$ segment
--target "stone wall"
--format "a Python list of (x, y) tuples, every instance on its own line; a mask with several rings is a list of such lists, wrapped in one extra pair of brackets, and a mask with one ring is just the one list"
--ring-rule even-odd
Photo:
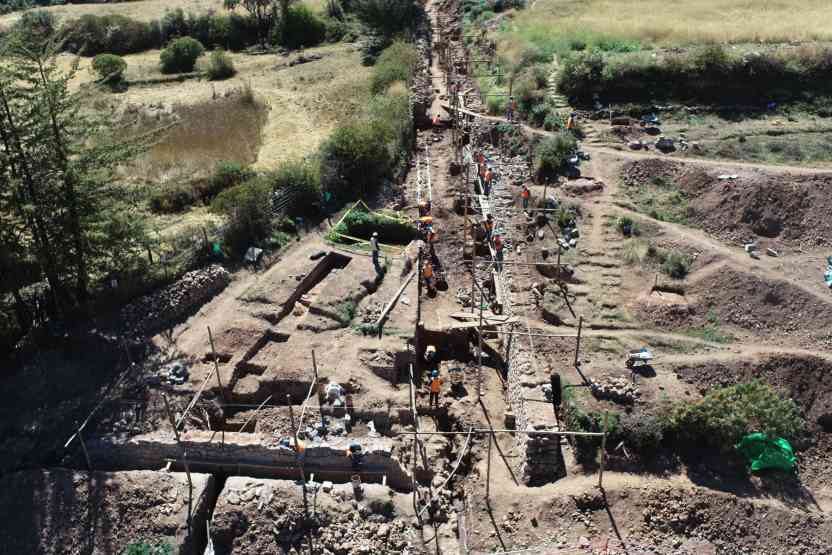
[[(221, 471), (267, 478), (297, 478), (295, 455), (293, 449), (275, 444), (270, 437), (247, 433), (194, 431), (181, 434), (181, 449), (171, 433), (158, 433), (135, 436), (126, 441), (113, 437), (104, 437), (86, 441), (90, 456), (96, 468), (158, 469), (164, 467), (168, 460), (176, 460), (176, 469), (181, 470), (182, 448), (186, 451), (191, 471)], [(388, 486), (400, 491), (411, 491), (411, 477), (393, 454), (394, 447), (392, 439), (381, 437), (359, 440), (364, 452), (364, 462), (361, 473), (363, 482), (381, 482), (385, 475)], [(315, 473), (317, 480), (348, 481), (353, 472), (346, 450), (356, 438), (335, 438), (324, 443), (307, 444), (304, 468), (307, 474)]]
[(148, 333), (180, 319), (208, 300), (227, 286), (231, 279), (227, 270), (216, 264), (189, 272), (172, 284), (151, 294), (144, 296), (124, 307), (121, 312), (121, 317), (126, 327), (140, 333)]

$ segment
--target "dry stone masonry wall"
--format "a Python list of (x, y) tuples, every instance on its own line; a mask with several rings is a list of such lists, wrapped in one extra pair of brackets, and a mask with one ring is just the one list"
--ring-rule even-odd
[(194, 308), (203, 304), (209, 299), (227, 286), (231, 279), (228, 271), (217, 265), (211, 265), (206, 268), (195, 270), (187, 273), (180, 279), (159, 291), (140, 298), (122, 309), (121, 317), (126, 327), (140, 333), (148, 332), (157, 329), (190, 313)]

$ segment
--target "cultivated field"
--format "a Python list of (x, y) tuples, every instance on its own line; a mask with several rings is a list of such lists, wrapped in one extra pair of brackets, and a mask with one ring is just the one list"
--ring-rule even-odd
[(508, 27), (508, 41), (530, 42), (554, 51), (570, 49), (579, 44), (596, 45), (609, 50), (632, 49), (651, 46), (673, 46), (712, 43), (776, 43), (830, 40), (832, 33), (827, 23), (832, 15), (832, 4), (822, 0), (759, 0), (703, 0), (692, 2), (668, 2), (660, 0), (537, 0), (530, 3), (530, 9), (519, 11)]

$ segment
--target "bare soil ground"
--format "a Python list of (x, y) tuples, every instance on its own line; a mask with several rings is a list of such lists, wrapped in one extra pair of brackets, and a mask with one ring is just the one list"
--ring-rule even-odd
[(177, 554), (190, 552), (194, 545), (187, 542), (190, 510), (192, 525), (204, 527), (215, 486), (214, 477), (202, 474), (191, 474), (194, 488), (191, 500), (186, 475), (143, 471), (108, 473), (104, 472), (91, 473), (61, 469), (23, 471), (7, 475), (0, 482), (0, 506), (5, 514), (0, 530), (0, 540), (6, 553), (72, 554), (97, 553), (117, 554), (133, 543), (146, 542), (151, 545), (169, 544)]
[[(821, 280), (830, 224), (826, 215), (829, 172), (707, 160), (678, 161), (587, 145), (592, 160), (582, 166), (583, 180), (531, 187), (535, 202), (552, 193), (576, 214), (578, 241), (561, 256), (572, 272), (566, 281), (568, 303), (559, 301), (551, 269), (536, 264), (547, 249), (550, 263), (558, 251), (553, 227), (529, 234), (525, 216), (513, 201), (521, 183), (532, 183), (525, 158), (496, 138), (491, 126), (503, 118), (479, 117), (468, 127), (474, 148), (485, 150), (502, 181), (489, 201), (507, 240), (507, 263), (500, 273), (514, 334), (484, 333), (481, 353), (477, 334), (452, 313), (471, 311), (470, 290), (487, 286), (490, 263), (466, 261), (459, 195), (473, 192), (458, 170), (452, 132), (444, 127), (418, 131), (412, 168), (394, 195), (368, 200), (373, 207), (394, 207), (416, 218), (416, 201), (429, 181), (439, 241), (434, 262), (448, 286), (418, 301), (418, 277), (409, 283), (379, 337), (362, 333), (407, 277), (411, 261), (396, 257), (382, 280), (367, 256), (325, 243), (326, 224), (310, 231), (263, 270), (238, 269), (230, 286), (188, 318), (151, 337), (135, 338), (135, 367), (120, 359), (119, 343), (87, 346), (62, 364), (60, 348), (44, 349), (26, 371), (0, 386), (9, 402), (2, 411), (3, 470), (84, 463), (77, 442), (68, 453), (60, 446), (122, 370), (131, 368), (135, 378), (112, 393), (121, 403), (106, 405), (84, 433), (157, 436), (173, 442), (162, 395), (167, 395), (178, 417), (204, 385), (203, 396), (184, 425), (223, 449), (222, 430), (238, 432), (257, 448), (288, 441), (296, 418), (302, 418), (313, 448), (328, 442), (315, 432), (322, 415), (315, 395), (303, 406), (312, 379), (343, 385), (354, 428), (331, 407), (322, 417), (339, 435), (333, 445), (370, 442), (381, 434), (414, 479), (417, 497), (378, 484), (364, 485), (364, 497), (356, 500), (345, 473), (328, 493), (310, 483), (307, 520), (298, 481), (253, 479), (241, 465), (227, 476), (227, 467), (214, 477), (221, 488), (210, 522), (217, 554), (294, 553), (309, 550), (319, 554), (497, 552), (627, 554), (830, 554), (830, 413), (829, 294)], [(553, 370), (578, 387), (583, 381), (624, 383), (638, 392), (628, 403), (595, 396), (582, 386), (573, 392), (587, 410), (654, 415), (669, 401), (695, 398), (717, 386), (761, 378), (795, 399), (810, 424), (809, 436), (797, 446), (800, 470), (796, 477), (748, 476), (742, 465), (695, 446), (683, 456), (663, 450), (652, 461), (627, 452), (625, 445), (609, 445), (602, 489), (598, 487), (598, 461), (577, 462), (574, 441), (558, 441), (566, 476), (525, 483), (526, 446), (524, 434), (471, 434), (470, 429), (509, 429), (516, 421), (506, 376), (518, 382), (529, 422), (551, 430), (561, 426), (543, 392)], [(126, 538), (180, 538), (182, 530), (180, 476), (154, 472), (111, 480), (103, 502), (72, 471), (62, 471), (61, 488), (47, 484), (42, 471), (3, 476), (9, 495), (0, 497), (7, 514), (18, 497), (28, 500), (9, 525), (26, 530), (19, 553), (48, 541), (43, 521), (59, 522), (73, 553), (81, 551), (83, 523), (62, 516), (75, 500), (103, 509), (100, 552), (117, 553)], [(309, 151), (364, 98), (368, 70), (358, 67), (358, 53), (341, 47), (316, 49), (323, 59), (291, 67), (273, 58), (234, 55), (242, 76), (271, 106), (257, 163), (262, 167)], [(237, 85), (190, 81), (132, 87), (112, 103), (145, 108), (206, 100)], [(429, 408), (426, 382), (416, 363), (412, 393), (409, 368), (426, 346), (413, 340), (417, 319), (424, 325), (424, 339), (436, 345), (443, 379), (451, 368), (461, 368), (464, 382), (454, 390), (444, 383), (437, 409)], [(429, 2), (427, 6), (436, 41), (451, 40), (454, 54), (465, 58), (457, 2)], [(650, 245), (687, 254), (692, 262), (685, 280), (661, 275), (661, 264), (637, 254)], [(444, 64), (435, 48), (429, 69), (435, 98), (430, 111), (447, 120)], [(646, 345), (657, 355), (653, 365), (635, 374), (624, 365), (625, 353)], [(190, 371), (183, 385), (159, 385), (161, 368), (172, 361), (181, 363)], [(649, 195), (678, 210), (668, 219), (643, 209), (645, 185)], [(750, 239), (779, 250), (779, 257), (750, 258), (741, 248)], [(153, 73), (157, 52), (133, 58), (130, 71)], [(624, 215), (640, 223), (640, 237), (624, 238), (616, 223)], [(26, 492), (65, 491), (52, 505)], [(516, 366), (506, 367), (513, 341), (525, 353)], [(427, 435), (415, 443), (410, 432), (457, 432), (457, 436)], [(575, 367), (576, 331), (581, 321), (581, 347)], [(548, 288), (538, 304), (531, 284)], [(431, 497), (438, 500), (433, 517), (423, 506)], [(125, 480), (117, 504), (108, 501)], [(412, 422), (411, 394), (418, 410)]]

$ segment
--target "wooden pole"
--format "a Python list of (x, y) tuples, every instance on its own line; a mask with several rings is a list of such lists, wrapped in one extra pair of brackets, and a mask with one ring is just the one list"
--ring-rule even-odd
[(92, 472), (92, 466), (90, 457), (84, 441), (81, 429), (79, 428), (77, 431), (77, 436), (79, 440), (87, 465), (89, 471)]
[(191, 532), (192, 521), (192, 517), (193, 509), (192, 511), (193, 501), (193, 485), (189, 465), (187, 461), (187, 453), (183, 448), (182, 455), (182, 460), (186, 473), (188, 484), (189, 489), (188, 512), (187, 525), (188, 523), (188, 535), (190, 538)]
[(316, 361), (315, 351), (313, 348), (311, 352), (312, 357), (313, 369), (315, 381), (317, 384), (318, 380), (318, 371)]
[(582, 316), (579, 316), (579, 322), (578, 331), (576, 339), (576, 347), (575, 354), (574, 365), (577, 369), (579, 366), (579, 356), (580, 346), (582, 327)]
[(323, 409), (323, 405), (324, 397), (322, 388), (319, 379), (317, 366), (315, 353), (314, 349), (311, 351), (312, 355), (313, 369), (315, 382), (315, 386), (318, 392), (319, 408), (321, 423), (321, 429), (325, 431), (325, 422)]
[(249, 423), (254, 419), (261, 408), (266, 405), (266, 404), (272, 397), (272, 395), (269, 395), (254, 411), (252, 415), (246, 420), (239, 430), (239, 432), (243, 432)]
[(603, 424), (603, 428), (604, 434), (601, 441), (601, 453), (599, 475), (598, 484), (598, 488), (603, 490), (602, 482), (606, 456), (606, 441), (608, 422), (608, 411), (605, 411), (604, 415)]
[(167, 395), (163, 394), (163, 398), (169, 420), (174, 432), (175, 437), (178, 445), (180, 442), (180, 437), (171, 408), (169, 402)]
[(483, 324), (483, 315), (484, 293), (483, 289), (480, 287), (480, 305), (478, 333), (478, 358), (477, 381), (477, 393), (478, 401), (481, 397), (482, 379), (482, 348), (483, 336), (482, 338), (483, 330), (482, 328)]
[(303, 467), (303, 463), (300, 457), (298, 437), (298, 430), (296, 426), (291, 400), (291, 395), (286, 394), (287, 402), (289, 408), (292, 430), (294, 441), (295, 459), (302, 483), (302, 488), (304, 508), (304, 515), (308, 520), (308, 504), (305, 477), (305, 473)]
[(488, 452), (487, 459), (487, 472), (486, 493), (486, 497), (487, 501), (490, 501), (490, 481), (491, 459), (491, 455), (493, 439), (493, 434), (489, 434)]
[(212, 357), (214, 361), (215, 368), (215, 372), (219, 389), (222, 397), (227, 401), (226, 395), (223, 387), (220, 375), (218, 360), (217, 354), (214, 345), (214, 343), (210, 326), (208, 326), (207, 329), (208, 331), (210, 344), (212, 352)]
[(293, 410), (292, 405), (291, 395), (288, 394), (286, 395), (288, 410), (289, 408), (291, 426), (293, 430), (293, 431), (297, 428), (296, 427)]

